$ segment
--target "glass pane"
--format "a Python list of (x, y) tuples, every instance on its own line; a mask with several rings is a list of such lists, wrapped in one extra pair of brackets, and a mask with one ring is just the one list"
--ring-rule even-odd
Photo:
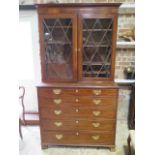
[(86, 77), (101, 77), (106, 78), (110, 77), (111, 73), (111, 60), (112, 40), (112, 32), (113, 20), (111, 19), (84, 19), (83, 24), (83, 46), (84, 50), (83, 55), (84, 60), (83, 65), (83, 76)]
[(46, 77), (49, 79), (57, 79), (57, 80), (61, 79), (63, 80), (72, 79), (72, 35), (72, 20), (70, 19), (60, 19), (56, 18), (58, 19), (44, 19), (43, 23), (44, 29), (44, 40), (46, 55), (45, 62), (46, 60)]

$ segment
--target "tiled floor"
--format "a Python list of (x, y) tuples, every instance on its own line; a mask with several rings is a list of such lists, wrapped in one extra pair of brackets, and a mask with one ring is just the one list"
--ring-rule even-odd
[(79, 148), (73, 147), (53, 147), (45, 150), (41, 150), (40, 143), (40, 134), (39, 127), (24, 127), (22, 128), (23, 134), (23, 138), (24, 136), (23, 142), (20, 138), (19, 143), (20, 152), (19, 150), (20, 155), (126, 155), (127, 143), (128, 130), (127, 125), (127, 120), (129, 100), (128, 95), (126, 95), (120, 94), (119, 100), (118, 111), (117, 123), (116, 140), (116, 152), (110, 152), (109, 149), (103, 148), (86, 148), (77, 147)]

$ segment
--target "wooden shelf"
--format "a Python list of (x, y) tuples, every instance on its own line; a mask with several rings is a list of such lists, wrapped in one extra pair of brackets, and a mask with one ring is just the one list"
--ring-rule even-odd
[(68, 44), (71, 45), (73, 43), (67, 42), (62, 42), (58, 41), (60, 42), (47, 42), (48, 46), (50, 44), (55, 44), (64, 45)]
[(91, 31), (96, 31), (94, 32), (99, 31), (112, 31), (112, 29), (83, 29), (84, 32)]
[(48, 26), (46, 27), (55, 29), (66, 28), (64, 29), (68, 28), (72, 28), (72, 26)]
[(84, 47), (110, 47), (110, 45), (84, 45)]
[[(94, 62), (90, 64), (89, 62), (84, 62), (83, 65), (87, 65), (96, 66), (100, 65), (100, 66), (104, 64), (102, 63), (104, 62)], [(109, 63), (107, 63), (103, 65), (106, 65), (110, 66), (112, 64)]]
[(109, 73), (107, 74), (111, 73), (107, 71), (100, 71), (102, 72), (97, 71), (93, 71), (93, 73), (90, 71), (83, 71), (83, 74), (98, 74), (98, 75), (102, 74), (106, 74)]
[(135, 48), (135, 42), (129, 42), (121, 41), (117, 41), (117, 48)]

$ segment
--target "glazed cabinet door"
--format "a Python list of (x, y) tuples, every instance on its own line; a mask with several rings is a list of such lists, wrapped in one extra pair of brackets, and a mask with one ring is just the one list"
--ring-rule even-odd
[(77, 16), (73, 14), (72, 15), (68, 14), (58, 14), (54, 15), (50, 14), (51, 15), (43, 15), (39, 16), (40, 38), (41, 58), (42, 79), (42, 81), (46, 82), (59, 81), (57, 82), (64, 81), (76, 81), (77, 79)]
[(100, 81), (105, 80), (113, 80), (114, 76), (115, 49), (116, 33), (117, 18), (113, 15), (96, 14), (90, 13), (84, 13), (79, 15), (79, 26), (78, 24), (79, 32), (79, 36), (78, 43), (79, 49), (78, 47), (79, 66), (78, 70), (79, 74), (79, 79), (82, 80), (88, 80), (86, 81), (96, 80)]

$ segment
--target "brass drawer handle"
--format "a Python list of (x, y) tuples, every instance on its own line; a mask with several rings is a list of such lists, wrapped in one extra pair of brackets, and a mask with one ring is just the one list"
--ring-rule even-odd
[(100, 90), (93, 90), (93, 93), (96, 95), (100, 95), (102, 91)]
[(76, 132), (76, 136), (79, 136), (79, 132)]
[(102, 113), (99, 111), (93, 111), (93, 115), (96, 116), (98, 116)]
[(64, 124), (61, 122), (54, 122), (54, 125), (58, 127), (62, 126)]
[(95, 105), (99, 105), (101, 103), (101, 99), (94, 99), (93, 102)]
[(63, 112), (61, 110), (54, 110), (55, 115), (59, 115)]
[(55, 136), (57, 140), (58, 139), (59, 140), (63, 138), (63, 135), (61, 134), (59, 134)]
[(60, 94), (61, 94), (62, 90), (60, 89), (53, 89), (53, 93), (57, 95)]
[(99, 140), (100, 136), (98, 135), (96, 135), (91, 137), (93, 138), (91, 139), (95, 140)]
[(79, 99), (74, 100), (77, 102), (79, 102)]
[(100, 123), (92, 123), (93, 127), (97, 128), (98, 127), (100, 126)]
[(60, 99), (54, 99), (53, 102), (58, 105), (61, 104), (62, 100)]

